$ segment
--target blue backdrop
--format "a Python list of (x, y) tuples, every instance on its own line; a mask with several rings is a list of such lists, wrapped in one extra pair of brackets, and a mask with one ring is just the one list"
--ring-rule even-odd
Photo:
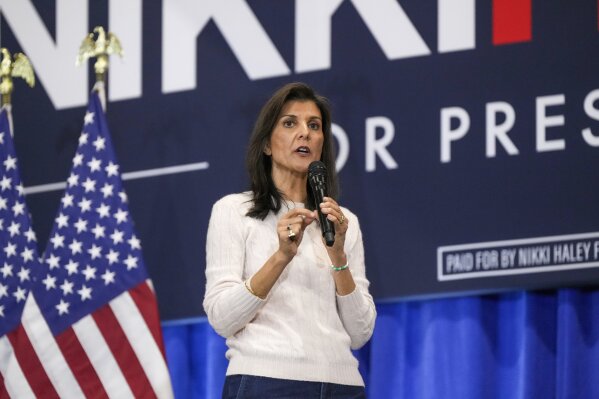
[[(356, 353), (370, 398), (401, 399), (560, 398), (590, 399), (599, 397), (599, 382), (595, 376), (599, 361), (599, 290), (563, 289), (534, 292), (521, 292), (449, 299), (379, 304), (375, 332), (369, 344)], [(221, 392), (226, 365), (224, 340), (215, 334), (206, 321), (190, 324), (168, 324), (163, 329), (173, 384), (177, 398), (218, 398)]]
[[(368, 276), (380, 311), (374, 338), (358, 355), (372, 398), (503, 397), (597, 397), (599, 388), (590, 376), (598, 361), (597, 291), (579, 287), (595, 285), (599, 278), (599, 191), (596, 187), (599, 139), (599, 38), (597, 1), (533, 0), (295, 0), (215, 0), (143, 2), (139, 0), (61, 1), (0, 1), (2, 47), (27, 53), (33, 63), (39, 83), (32, 91), (17, 81), (13, 101), (16, 151), (40, 248), (44, 248), (62, 192), (53, 183), (65, 181), (77, 143), (85, 104), (93, 79), (92, 67), (76, 69), (73, 64), (80, 41), (95, 25), (105, 25), (120, 36), (126, 55), (123, 61), (113, 57), (109, 81), (108, 119), (144, 255), (158, 295), (170, 364), (178, 397), (215, 397), (224, 376), (223, 343), (202, 320), (204, 241), (211, 205), (223, 195), (248, 188), (243, 162), (249, 132), (261, 105), (275, 89), (292, 80), (306, 81), (332, 100), (342, 193), (340, 202), (359, 216), (364, 234)], [(483, 296), (456, 297), (457, 295), (517, 291)], [(542, 288), (552, 291), (521, 291)]]
[(340, 201), (359, 216), (364, 235), (368, 275), (376, 299), (419, 298), (456, 293), (583, 284), (599, 277), (599, 190), (595, 189), (599, 132), (599, 69), (597, 1), (548, 0), (533, 6), (532, 0), (393, 0), (265, 1), (164, 0), (160, 2), (66, 0), (53, 1), (2, 2), (2, 45), (28, 53), (40, 83), (32, 91), (19, 82), (14, 97), (15, 141), (34, 225), (43, 248), (62, 192), (48, 184), (65, 181), (75, 149), (83, 110), (92, 79), (91, 67), (75, 68), (73, 60), (83, 37), (96, 25), (103, 24), (120, 36), (126, 58), (113, 57), (109, 81), (108, 119), (147, 264), (157, 290), (162, 317), (167, 320), (202, 316), (204, 241), (211, 205), (223, 195), (248, 188), (243, 154), (258, 109), (275, 89), (292, 80), (306, 81), (332, 100), (342, 193)]

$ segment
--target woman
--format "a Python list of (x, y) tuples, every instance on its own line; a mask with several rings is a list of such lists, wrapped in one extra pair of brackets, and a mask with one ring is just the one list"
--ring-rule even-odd
[[(330, 111), (327, 101), (305, 84), (293, 83), (280, 88), (264, 106), (258, 118), (249, 143), (247, 164), (251, 178), (251, 192), (228, 195), (215, 203), (208, 228), (205, 310), (212, 327), (227, 340), (229, 365), (222, 398), (319, 398), (323, 397), (364, 398), (364, 384), (351, 351), (364, 345), (372, 335), (376, 313), (365, 272), (362, 237), (356, 216), (336, 202), (336, 179)], [(308, 165), (320, 159), (327, 167), (329, 196), (317, 205), (307, 182)], [(317, 218), (317, 207), (335, 227), (334, 246), (324, 245)]]

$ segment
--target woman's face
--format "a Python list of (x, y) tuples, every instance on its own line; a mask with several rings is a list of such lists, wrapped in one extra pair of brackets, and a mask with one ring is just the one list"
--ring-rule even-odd
[(308, 167), (311, 162), (320, 160), (324, 139), (321, 114), (319, 109), (314, 102), (308, 100), (304, 101), (290, 101), (285, 104), (270, 137), (270, 141), (265, 150), (265, 154), (271, 156), (273, 173), (284, 172), (307, 173)]

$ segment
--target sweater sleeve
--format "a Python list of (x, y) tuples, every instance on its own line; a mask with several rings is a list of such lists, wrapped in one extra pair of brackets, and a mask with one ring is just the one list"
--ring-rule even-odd
[(226, 338), (234, 335), (252, 320), (262, 305), (264, 301), (250, 293), (244, 285), (243, 274), (245, 255), (245, 234), (243, 220), (245, 216), (240, 212), (240, 203), (234, 200), (235, 196), (228, 196), (216, 202), (213, 207), (207, 234), (206, 249), (206, 288), (203, 306), (211, 325), (218, 334)]
[(346, 250), (349, 267), (356, 285), (356, 289), (351, 293), (343, 296), (337, 295), (337, 303), (341, 320), (351, 340), (351, 349), (358, 349), (364, 345), (371, 337), (374, 329), (376, 314), (376, 310), (373, 299), (368, 290), (369, 282), (366, 278), (365, 271), (364, 251), (361, 231), (357, 217), (344, 209), (344, 213), (350, 216), (349, 222), (354, 228), (347, 243), (348, 247)]

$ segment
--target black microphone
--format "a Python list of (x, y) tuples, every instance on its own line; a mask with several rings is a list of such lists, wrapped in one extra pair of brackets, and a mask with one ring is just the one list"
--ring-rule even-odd
[(335, 239), (335, 232), (333, 223), (327, 219), (325, 214), (321, 213), (319, 204), (323, 202), (323, 198), (328, 195), (327, 191), (326, 172), (326, 167), (324, 163), (320, 161), (313, 161), (308, 168), (308, 179), (313, 195), (318, 214), (323, 237), (327, 246), (333, 246)]

